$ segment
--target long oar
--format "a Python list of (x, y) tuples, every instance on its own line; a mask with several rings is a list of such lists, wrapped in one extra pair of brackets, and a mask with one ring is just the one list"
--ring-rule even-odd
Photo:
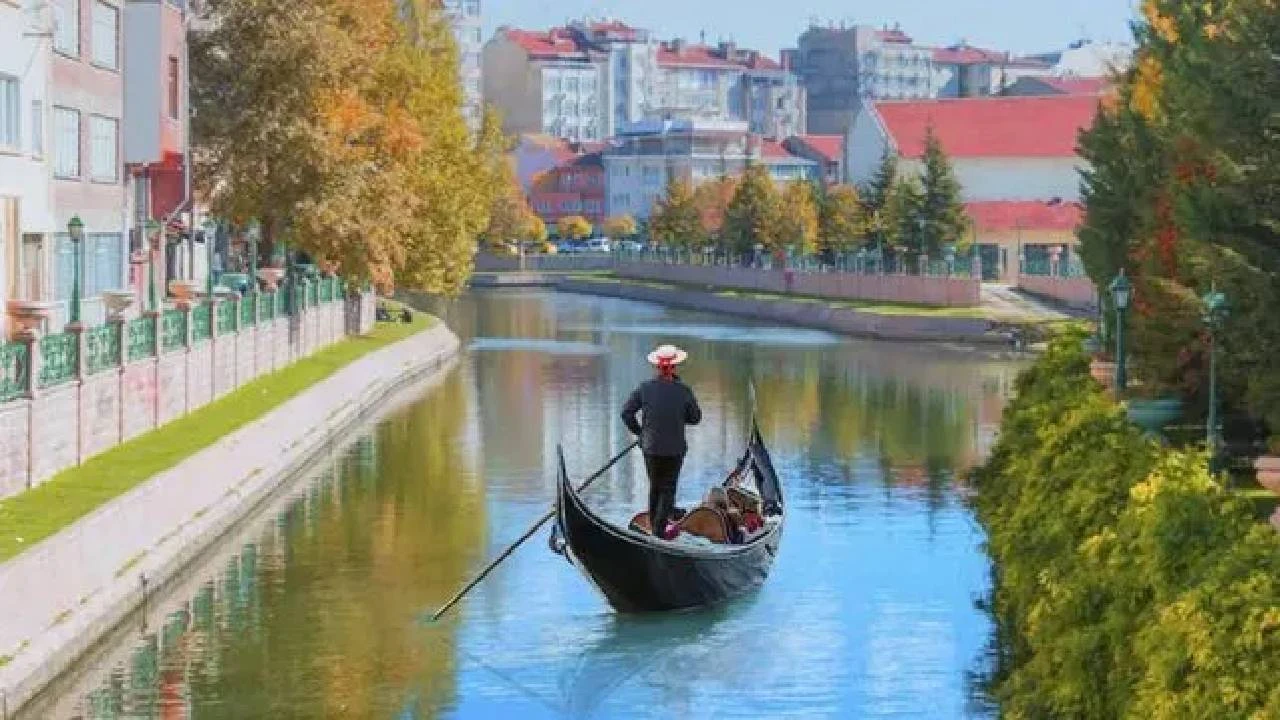
[[(476, 577), (443, 606), (433, 614), (430, 621), (434, 622), (454, 606), (469, 592), (482, 581), (501, 563), (513, 553), (516, 549), (530, 538), (555, 515), (556, 511), (554, 507), (540, 519), (525, 533), (516, 541), (508, 547)], [(638, 445), (638, 441), (634, 441), (611, 459), (608, 463), (578, 487), (578, 492), (583, 492), (593, 483), (601, 477), (626, 455)]]

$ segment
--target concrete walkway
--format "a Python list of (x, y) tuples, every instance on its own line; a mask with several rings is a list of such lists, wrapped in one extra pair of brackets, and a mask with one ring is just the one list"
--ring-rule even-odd
[(1001, 284), (983, 283), (981, 293), (982, 305), (992, 320), (1024, 322), (1049, 322), (1065, 320), (1075, 317), (1088, 317), (1088, 314), (1030, 295), (1013, 286)]
[(154, 592), (179, 575), (183, 567), (316, 454), (335, 444), (348, 428), (376, 409), (389, 395), (407, 383), (439, 367), (456, 354), (459, 339), (442, 324), (359, 359), (268, 414), (86, 516), (68, 528), (0, 566), (0, 656), (10, 656), (0, 670), (0, 706), (13, 713)]

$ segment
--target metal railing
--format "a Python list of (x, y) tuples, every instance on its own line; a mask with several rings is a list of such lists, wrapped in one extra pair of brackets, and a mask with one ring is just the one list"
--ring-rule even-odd
[(970, 254), (959, 253), (951, 257), (941, 256), (927, 257), (866, 251), (834, 253), (780, 258), (766, 252), (752, 253), (732, 253), (720, 251), (701, 251), (681, 249), (661, 249), (655, 250), (615, 252), (613, 256), (617, 266), (633, 263), (746, 268), (764, 270), (788, 270), (807, 273), (834, 273), (868, 275), (911, 275), (933, 277), (969, 277), (979, 271), (980, 265)]
[(237, 319), (237, 310), (236, 303), (232, 302), (223, 302), (217, 306), (216, 328), (219, 335), (231, 334), (235, 331)]
[(196, 341), (209, 340), (212, 336), (212, 319), (211, 306), (205, 303), (201, 303), (194, 306), (191, 310), (190, 315), (192, 326), (192, 340)]
[(0, 343), (0, 402), (5, 402), (22, 397), (27, 393), (29, 385), (30, 361), (27, 344), (19, 342)]
[(121, 336), (123, 325), (118, 323), (109, 323), (85, 331), (85, 372), (90, 376), (118, 366), (122, 341)]
[(176, 309), (166, 309), (163, 313), (161, 319), (161, 351), (167, 353), (185, 347), (187, 338), (187, 316), (184, 311)]
[(39, 342), (39, 348), (41, 355), (41, 364), (39, 382), (41, 388), (52, 387), (70, 382), (77, 377), (79, 356), (79, 337), (73, 333), (61, 333), (44, 336)]
[(126, 362), (133, 362), (154, 356), (155, 352), (156, 332), (154, 319), (148, 315), (130, 320), (126, 326), (127, 341)]

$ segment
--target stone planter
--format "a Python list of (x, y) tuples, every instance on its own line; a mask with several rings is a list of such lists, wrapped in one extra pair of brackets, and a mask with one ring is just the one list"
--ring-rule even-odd
[(1090, 375), (1106, 389), (1110, 390), (1114, 387), (1115, 379), (1116, 363), (1102, 360), (1093, 360), (1090, 365)]
[(12, 299), (7, 302), (6, 308), (8, 316), (14, 322), (11, 331), (11, 337), (17, 338), (40, 332), (50, 316), (54, 307), (53, 303), (42, 301)]
[(1280, 496), (1280, 456), (1264, 456), (1256, 459), (1254, 464), (1257, 481), (1260, 485), (1275, 494)]
[(1169, 397), (1156, 399), (1134, 399), (1127, 402), (1126, 411), (1130, 421), (1149, 433), (1157, 433), (1165, 427), (1182, 416), (1183, 402), (1181, 398)]
[(102, 295), (108, 311), (108, 318), (114, 320), (120, 320), (124, 318), (129, 309), (133, 306), (137, 299), (134, 291), (124, 290), (107, 290)]
[(264, 283), (265, 287), (268, 292), (274, 292), (278, 287), (280, 281), (284, 275), (284, 271), (280, 268), (269, 267), (258, 269), (258, 278)]

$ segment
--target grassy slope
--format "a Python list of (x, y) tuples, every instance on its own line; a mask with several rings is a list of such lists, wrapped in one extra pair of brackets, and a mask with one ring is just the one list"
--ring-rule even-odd
[(285, 368), (259, 378), (196, 411), (88, 460), (84, 465), (61, 472), (50, 481), (17, 496), (0, 501), (0, 562), (7, 560), (152, 477), (168, 469), (270, 411), (363, 356), (435, 325), (435, 318), (416, 312), (412, 324), (379, 324), (370, 336), (345, 339)]

